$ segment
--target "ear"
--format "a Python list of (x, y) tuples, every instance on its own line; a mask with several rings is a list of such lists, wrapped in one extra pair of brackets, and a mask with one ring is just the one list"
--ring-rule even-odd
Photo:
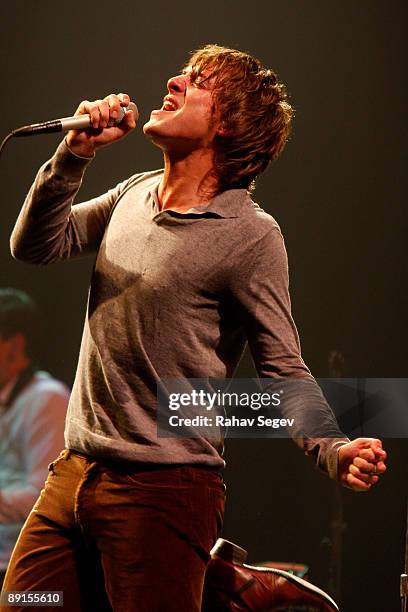
[(221, 137), (225, 137), (229, 135), (230, 133), (229, 129), (226, 126), (224, 122), (221, 122), (217, 130), (217, 135)]

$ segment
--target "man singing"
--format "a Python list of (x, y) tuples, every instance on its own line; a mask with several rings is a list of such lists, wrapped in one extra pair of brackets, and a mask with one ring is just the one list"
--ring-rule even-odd
[(206, 438), (158, 438), (156, 387), (162, 378), (231, 378), (247, 339), (260, 377), (306, 379), (311, 383), (292, 405), (293, 416), (310, 411), (319, 416), (327, 438), (302, 438), (299, 443), (329, 475), (356, 489), (369, 490), (384, 470), (385, 453), (379, 440), (361, 439), (351, 442), (345, 438), (301, 356), (297, 333), (290, 311), (286, 252), (278, 223), (249, 198), (254, 179), (284, 148), (289, 132), (292, 113), (283, 84), (255, 58), (236, 50), (210, 45), (195, 52), (182, 72), (169, 80), (162, 107), (152, 112), (143, 132), (163, 153), (165, 169), (134, 175), (100, 197), (72, 205), (87, 166), (99, 149), (122, 139), (135, 128), (135, 116), (128, 111), (119, 126), (107, 126), (130, 101), (126, 94), (111, 94), (102, 100), (81, 102), (75, 114), (90, 114), (93, 129), (69, 132), (51, 159), (41, 168), (28, 195), (11, 238), (12, 254), (17, 258), (40, 265), (90, 253), (96, 254), (77, 372), (68, 410), (65, 435), (66, 449), (53, 464), (45, 488), (31, 514), (16, 547), (5, 582), (5, 590), (63, 590), (66, 610), (198, 612), (201, 608), (203, 581), (209, 554), (223, 523), (224, 499), (222, 444)]

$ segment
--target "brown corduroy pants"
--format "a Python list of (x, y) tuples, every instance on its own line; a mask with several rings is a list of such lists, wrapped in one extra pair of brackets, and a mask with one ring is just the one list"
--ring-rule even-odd
[[(65, 449), (51, 466), (45, 486), (23, 528), (12, 556), (3, 587), (3, 591), (63, 591), (64, 602), (63, 610), (70, 612), (195, 612), (200, 611), (205, 570), (211, 548), (216, 540), (222, 525), (225, 497), (225, 488), (219, 473), (211, 469), (188, 466), (125, 465), (117, 463), (104, 463)], [(25, 612), (27, 607), (10, 607), (2, 605), (0, 611)], [(36, 611), (49, 608), (36, 607)]]

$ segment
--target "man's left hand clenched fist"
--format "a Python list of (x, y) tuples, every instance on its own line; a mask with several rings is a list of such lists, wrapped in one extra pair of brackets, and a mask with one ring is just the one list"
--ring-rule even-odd
[(370, 489), (372, 485), (377, 483), (380, 477), (386, 470), (385, 462), (387, 455), (383, 449), (381, 440), (370, 438), (359, 438), (342, 446), (341, 446), (338, 452), (338, 474), (340, 482), (357, 491), (366, 491)]

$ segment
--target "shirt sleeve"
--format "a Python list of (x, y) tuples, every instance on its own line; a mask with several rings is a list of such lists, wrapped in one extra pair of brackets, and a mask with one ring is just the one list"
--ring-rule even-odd
[(128, 179), (102, 195), (86, 202), (73, 205), (75, 197), (81, 185), (85, 170), (93, 158), (84, 158), (73, 154), (63, 140), (52, 158), (40, 168), (26, 198), (11, 236), (10, 244), (12, 254), (16, 259), (35, 264), (47, 264), (72, 257), (95, 252), (99, 246), (112, 210), (120, 195), (131, 179)]
[(258, 374), (261, 379), (283, 379), (288, 382), (284, 386), (285, 393), (281, 402), (281, 410), (284, 417), (294, 419), (294, 425), (290, 431), (294, 440), (306, 453), (314, 458), (317, 466), (337, 480), (337, 455), (339, 447), (349, 441), (340, 430), (334, 415), (321, 390), (302, 358), (297, 330), (291, 314), (288, 262), (283, 238), (278, 226), (273, 226), (254, 242), (249, 241), (240, 271), (232, 275), (232, 291), (243, 311), (244, 321), (248, 342)]
[(24, 426), (24, 431), (21, 440), (23, 446), (22, 451), (24, 459), (26, 478), (25, 482), (18, 485), (11, 485), (0, 490), (0, 523), (18, 523), (26, 519), (41, 491), (48, 473), (48, 466), (58, 455), (64, 447), (64, 426), (69, 394), (63, 391), (59, 392), (42, 392), (28, 405)]

